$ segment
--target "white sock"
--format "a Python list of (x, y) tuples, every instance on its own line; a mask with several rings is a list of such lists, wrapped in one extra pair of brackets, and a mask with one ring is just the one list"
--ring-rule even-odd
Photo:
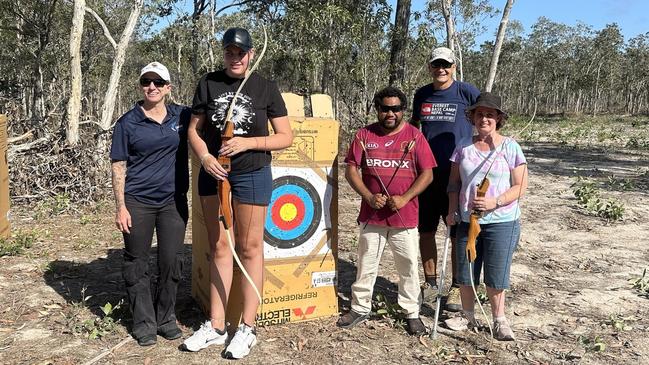
[(497, 323), (507, 323), (507, 321), (506, 316), (501, 316), (499, 317), (494, 317), (494, 322)]

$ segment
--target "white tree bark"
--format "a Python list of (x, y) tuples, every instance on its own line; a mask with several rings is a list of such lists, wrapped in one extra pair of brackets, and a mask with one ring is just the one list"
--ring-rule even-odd
[[(445, 20), (447, 35), (447, 47), (455, 52), (456, 50), (456, 43), (455, 45), (456, 36), (455, 25), (451, 10), (452, 6), (453, 0), (442, 0), (442, 12)], [(460, 73), (460, 79), (463, 80), (461, 56), (458, 60), (456, 56), (456, 63)], [(456, 79), (457, 76), (455, 72), (452, 78)]]
[(490, 92), (493, 86), (495, 79), (500, 54), (506, 31), (508, 21), (511, 9), (515, 0), (507, 0), (499, 27), (497, 37), (492, 55), (487, 81), (485, 87), (486, 91)]
[(71, 80), (71, 89), (67, 107), (67, 116), (68, 122), (66, 128), (66, 135), (67, 143), (71, 146), (77, 145), (79, 140), (79, 131), (78, 133), (81, 101), (82, 81), (80, 48), (83, 30), (83, 25), (86, 5), (84, 0), (74, 0), (74, 10), (70, 35), (70, 58)]
[(447, 47), (452, 50), (456, 49), (455, 48), (454, 42), (455, 28), (454, 21), (451, 13), (452, 1), (454, 0), (442, 0), (442, 12), (445, 20), (447, 36)]
[(122, 68), (131, 37), (137, 23), (143, 4), (143, 0), (134, 0), (131, 12), (117, 46), (114, 59), (110, 78), (105, 95), (102, 110), (100, 125), (103, 130), (108, 130), (111, 128), (117, 92)]

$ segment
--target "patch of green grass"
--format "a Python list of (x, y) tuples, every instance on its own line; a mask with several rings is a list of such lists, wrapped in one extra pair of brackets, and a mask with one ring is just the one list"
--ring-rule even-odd
[(633, 189), (636, 187), (634, 182), (631, 179), (627, 178), (618, 178), (614, 175), (612, 175), (608, 177), (608, 186), (614, 189), (625, 191), (628, 191)]
[(40, 216), (55, 215), (59, 215), (67, 211), (72, 208), (72, 203), (71, 199), (70, 194), (66, 192), (67, 193), (59, 193), (45, 200), (41, 206), (37, 210), (37, 215)]
[(579, 336), (578, 341), (579, 344), (586, 349), (586, 352), (604, 352), (606, 348), (605, 342), (598, 336), (592, 337), (594, 338), (583, 336)]
[(649, 278), (647, 275), (647, 269), (645, 268), (643, 272), (641, 277), (629, 279), (629, 281), (631, 284), (632, 288), (636, 290), (639, 294), (641, 296), (645, 297), (649, 299)]
[(405, 324), (406, 314), (400, 306), (396, 303), (390, 303), (386, 300), (385, 296), (381, 293), (376, 293), (376, 301), (377, 302), (373, 303), (374, 307), (374, 311), (379, 318), (389, 319), (393, 321), (393, 327), (405, 329)]
[(113, 305), (109, 302), (100, 307), (103, 316), (82, 320), (83, 314), (88, 311), (88, 301), (93, 297), (85, 295), (87, 288), (83, 287), (81, 291), (81, 301), (72, 303), (64, 317), (67, 321), (67, 324), (72, 333), (84, 335), (91, 339), (99, 339), (108, 335), (117, 329), (122, 317), (121, 312), (124, 301), (120, 300), (117, 304)]
[(578, 178), (576, 182), (571, 185), (574, 194), (577, 199), (579, 205), (587, 211), (588, 213), (608, 220), (615, 221), (622, 219), (625, 211), (625, 207), (620, 201), (612, 199), (606, 200), (601, 199), (599, 189), (594, 182), (586, 179)]
[(19, 230), (17, 233), (13, 234), (11, 238), (7, 239), (0, 239), (0, 257), (5, 256), (16, 256), (20, 255), (25, 252), (25, 250), (30, 248), (37, 242), (38, 238), (38, 234), (35, 230), (29, 231), (25, 231)]
[(629, 322), (629, 321), (633, 320), (633, 317), (624, 317), (619, 314), (612, 314), (609, 318), (605, 323), (605, 324), (610, 326), (614, 328), (617, 332), (625, 331), (629, 331), (633, 329)]

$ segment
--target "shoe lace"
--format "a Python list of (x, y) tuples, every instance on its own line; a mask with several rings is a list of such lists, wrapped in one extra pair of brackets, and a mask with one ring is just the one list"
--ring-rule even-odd
[(201, 335), (206, 335), (210, 333), (213, 329), (210, 321), (207, 321), (201, 325), (200, 328), (195, 332)]
[(247, 337), (248, 333), (252, 333), (252, 328), (251, 328), (244, 324), (243, 324), (241, 325), (240, 325), (231, 341), (231, 344), (235, 342), (235, 345), (239, 345), (244, 343), (244, 339)]

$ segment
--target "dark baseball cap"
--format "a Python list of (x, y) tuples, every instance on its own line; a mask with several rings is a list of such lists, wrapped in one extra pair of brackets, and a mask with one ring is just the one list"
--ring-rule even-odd
[(252, 40), (250, 34), (246, 29), (234, 27), (227, 30), (224, 35), (222, 41), (222, 45), (224, 49), (231, 45), (234, 45), (240, 48), (245, 52), (249, 51), (253, 46)]

